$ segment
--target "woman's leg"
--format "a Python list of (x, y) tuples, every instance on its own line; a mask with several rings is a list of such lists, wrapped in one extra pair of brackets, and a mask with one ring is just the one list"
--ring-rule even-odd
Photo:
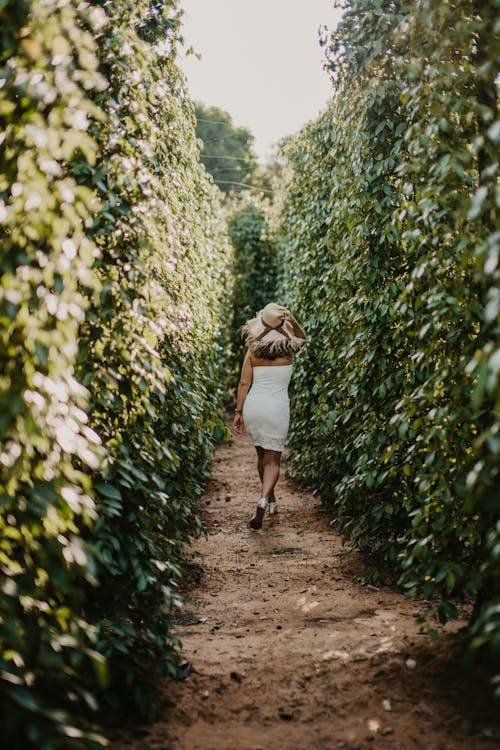
[[(263, 485), (264, 483), (264, 456), (266, 452), (265, 449), (260, 446), (256, 446), (257, 456), (257, 465), (259, 477)], [(262, 496), (267, 498), (269, 502), (275, 502), (274, 489), (274, 485), (267, 496), (263, 491)]]
[(263, 463), (264, 449), (260, 446), (254, 446), (256, 447), (257, 457), (257, 463), (258, 473), (261, 483), (263, 480)]
[(269, 450), (265, 449), (262, 458), (262, 466), (263, 470), (262, 477), (262, 497), (267, 498), (270, 502), (274, 502), (274, 488), (279, 478), (281, 454), (280, 451)]
[(274, 503), (274, 489), (279, 477), (279, 470), (280, 466), (281, 452), (263, 449), (259, 446), (257, 449), (259, 475), (262, 482), (262, 496), (257, 506), (254, 517), (250, 521), (251, 528), (257, 529), (261, 528), (266, 509), (267, 501)]

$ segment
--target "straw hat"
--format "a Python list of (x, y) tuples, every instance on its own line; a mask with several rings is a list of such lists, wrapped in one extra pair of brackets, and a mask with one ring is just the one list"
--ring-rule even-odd
[(275, 303), (269, 303), (252, 319), (244, 325), (242, 331), (246, 336), (249, 349), (256, 354), (264, 349), (273, 356), (288, 355), (299, 350), (303, 343), (302, 339), (298, 339), (294, 334), (293, 326), (287, 318), (291, 315), (287, 309)]

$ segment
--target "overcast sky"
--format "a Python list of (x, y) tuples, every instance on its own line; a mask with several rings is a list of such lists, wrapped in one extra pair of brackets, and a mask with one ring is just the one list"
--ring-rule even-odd
[(327, 73), (323, 69), (323, 52), (318, 43), (318, 28), (323, 25), (334, 28), (340, 13), (332, 7), (332, 0), (180, 0), (185, 13), (183, 32), (187, 47), (193, 46), (203, 59), (188, 57), (180, 62), (187, 76), (191, 97), (209, 106), (217, 106), (231, 113), (235, 125), (249, 128), (255, 136), (255, 150), (262, 161), (269, 156), (272, 145), (284, 136), (296, 132), (305, 122), (316, 117), (328, 100), (331, 88)]

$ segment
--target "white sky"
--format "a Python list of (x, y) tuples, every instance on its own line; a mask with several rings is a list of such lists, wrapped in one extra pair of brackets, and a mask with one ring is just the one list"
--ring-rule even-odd
[(191, 46), (203, 56), (200, 62), (193, 55), (180, 62), (186, 74), (192, 98), (209, 106), (216, 106), (230, 113), (235, 125), (249, 128), (255, 137), (255, 149), (261, 161), (269, 156), (272, 145), (284, 136), (296, 132), (307, 121), (316, 117), (329, 98), (331, 87), (327, 74), (323, 69), (323, 50), (318, 43), (318, 30), (321, 24), (333, 29), (340, 16), (340, 11), (334, 9), (332, 0), (181, 0), (181, 6), (185, 11), (183, 31), (187, 49)]

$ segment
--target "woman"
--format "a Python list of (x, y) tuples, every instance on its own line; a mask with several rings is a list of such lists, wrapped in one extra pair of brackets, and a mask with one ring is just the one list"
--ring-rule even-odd
[(289, 410), (288, 387), (292, 372), (293, 357), (306, 340), (305, 333), (290, 312), (286, 308), (271, 302), (242, 328), (247, 337), (247, 347), (238, 388), (233, 428), (240, 434), (245, 426), (257, 451), (258, 471), (262, 486), (262, 495), (250, 524), (253, 529), (261, 528), (267, 505), (271, 515), (277, 512), (274, 489), (279, 477), (280, 462), (289, 426)]

